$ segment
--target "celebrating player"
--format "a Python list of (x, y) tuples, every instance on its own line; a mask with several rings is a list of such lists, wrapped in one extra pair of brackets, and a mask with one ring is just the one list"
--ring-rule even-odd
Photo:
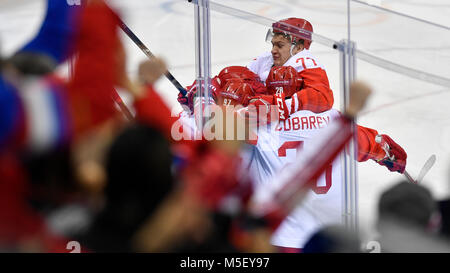
[[(248, 97), (246, 106), (251, 96), (253, 98), (257, 95), (261, 95), (266, 93), (266, 88), (264, 84), (256, 74), (251, 71), (246, 67), (240, 66), (230, 66), (222, 69), (218, 75), (211, 79), (212, 100), (209, 100), (208, 104), (213, 104), (224, 105), (228, 100), (223, 101), (223, 96), (217, 95), (224, 90), (229, 89), (228, 83), (234, 81), (240, 81), (246, 83), (247, 87), (251, 89), (251, 93)], [(179, 114), (182, 127), (188, 138), (195, 135), (197, 130), (196, 119), (194, 115), (194, 101), (197, 91), (197, 83), (195, 80), (192, 85), (186, 87), (187, 92), (186, 96), (180, 93), (178, 95), (178, 101), (183, 108), (183, 111)]]
[[(332, 92), (324, 66), (320, 64), (318, 60), (309, 50), (312, 40), (313, 27), (307, 20), (298, 18), (288, 18), (277, 22), (273, 24), (267, 35), (266, 40), (272, 42), (272, 50), (261, 55), (249, 64), (248, 68), (255, 73), (265, 82), (272, 67), (289, 66), (293, 67), (296, 72), (297, 77), (301, 79), (301, 85), (296, 86), (296, 91), (290, 96), (280, 96), (280, 100), (289, 107), (286, 110), (287, 116), (299, 110), (309, 110), (316, 113), (322, 112), (331, 109), (334, 101)], [(281, 115), (279, 119), (284, 119)]]
[[(291, 114), (289, 118), (281, 121), (277, 124), (271, 124), (268, 130), (259, 129), (257, 142), (250, 152), (251, 156), (245, 161), (256, 188), (263, 187), (272, 187), (271, 183), (277, 183), (276, 177), (289, 170), (288, 166), (295, 161), (298, 153), (309, 146), (315, 139), (321, 135), (321, 131), (339, 117), (340, 113), (335, 108), (321, 113), (315, 113), (305, 110), (301, 110)], [(312, 233), (316, 231), (324, 225), (331, 224), (339, 224), (341, 220), (341, 190), (342, 178), (340, 160), (337, 158), (317, 180), (311, 191), (306, 197), (301, 205), (296, 208), (281, 224), (272, 237), (272, 243), (285, 251), (299, 251)], [(361, 162), (372, 159), (391, 170), (403, 173), (405, 169), (407, 155), (403, 149), (390, 138), (386, 137), (397, 159), (393, 162), (389, 161), (381, 146), (375, 140), (378, 131), (365, 127), (357, 126), (358, 152), (357, 160)], [(268, 96), (273, 96), (282, 86), (284, 90), (290, 90), (292, 85), (292, 79), (285, 77), (283, 82), (277, 75), (268, 75), (272, 80), (267, 81), (268, 91)], [(242, 102), (241, 97), (226, 96), (227, 100), (231, 100), (230, 104), (238, 104)], [(235, 87), (234, 90), (246, 90), (244, 85), (240, 87)]]
[[(217, 99), (217, 92), (225, 87), (226, 83), (231, 80), (241, 80), (251, 85), (254, 90), (254, 95), (259, 94), (265, 94), (266, 89), (259, 76), (251, 71), (247, 67), (239, 66), (230, 66), (222, 69), (218, 75), (211, 79), (211, 86), (212, 96), (215, 102)], [(194, 111), (193, 110), (194, 96), (196, 95), (197, 89), (197, 83), (196, 81), (191, 85), (186, 87), (187, 92), (186, 96), (180, 93), (178, 95), (178, 102), (183, 106), (188, 107), (190, 112)]]

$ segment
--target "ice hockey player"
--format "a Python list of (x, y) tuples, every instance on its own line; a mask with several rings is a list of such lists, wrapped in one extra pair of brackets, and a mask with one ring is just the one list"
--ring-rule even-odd
[[(212, 78), (210, 87), (211, 91), (211, 95), (214, 101), (217, 101), (217, 91), (223, 89), (228, 81), (237, 79), (242, 80), (252, 85), (252, 87), (255, 91), (255, 94), (265, 94), (266, 90), (264, 84), (261, 80), (258, 75), (249, 70), (247, 67), (241, 66), (229, 66), (222, 69), (219, 74)], [(192, 112), (193, 110), (194, 97), (197, 92), (197, 83), (196, 81), (191, 85), (186, 87), (187, 92), (186, 96), (180, 93), (178, 95), (178, 101), (182, 107), (183, 106), (188, 107), (187, 112)]]
[[(218, 102), (218, 93), (223, 91), (229, 81), (240, 81), (245, 82), (252, 91), (252, 97), (256, 98), (256, 96), (266, 94), (266, 88), (264, 84), (258, 76), (246, 67), (242, 66), (229, 66), (222, 69), (219, 74), (212, 78), (210, 87), (211, 93), (211, 97), (208, 104), (214, 104), (223, 105), (223, 101)], [(186, 87), (187, 92), (186, 96), (180, 93), (178, 95), (178, 101), (183, 108), (183, 111), (179, 114), (180, 126), (180, 131), (183, 131), (184, 138), (193, 138), (197, 130), (197, 126), (194, 115), (194, 103), (197, 93), (197, 84), (195, 80), (192, 85)]]
[[(272, 42), (272, 50), (261, 55), (252, 61), (247, 67), (256, 74), (265, 82), (272, 67), (286, 66), (290, 66), (294, 68), (298, 77), (301, 81), (296, 90), (290, 97), (279, 96), (279, 103), (287, 106), (286, 115), (280, 115), (280, 119), (285, 119), (291, 114), (299, 110), (309, 110), (313, 112), (318, 113), (331, 109), (334, 101), (333, 97), (333, 93), (329, 85), (327, 74), (325, 68), (313, 54), (309, 51), (312, 40), (313, 27), (307, 20), (299, 18), (289, 18), (278, 21), (272, 24), (272, 28), (267, 32), (266, 41)], [(271, 103), (277, 104), (275, 101)]]
[[(244, 164), (249, 167), (249, 173), (253, 180), (255, 187), (267, 187), (269, 183), (277, 183), (277, 176), (281, 176), (296, 159), (297, 155), (304, 149), (308, 147), (313, 140), (320, 135), (321, 131), (341, 115), (339, 111), (332, 109), (320, 113), (316, 113), (306, 110), (301, 110), (294, 113), (288, 118), (277, 123), (270, 124), (270, 130), (258, 130), (257, 141), (252, 150), (249, 157), (244, 157)], [(281, 224), (272, 237), (272, 243), (279, 247), (281, 251), (290, 252), (299, 252), (309, 237), (319, 229), (328, 224), (339, 224), (341, 220), (341, 191), (342, 177), (339, 157), (337, 158), (318, 179), (305, 199)], [(403, 173), (405, 169), (407, 153), (388, 136), (384, 135), (391, 148), (391, 153), (396, 154), (396, 161), (392, 162), (386, 156), (381, 146), (375, 140), (378, 131), (357, 125), (358, 150), (357, 161), (362, 162), (371, 159), (393, 171)], [(273, 67), (266, 83), (269, 96), (275, 94), (280, 86), (287, 92), (286, 96), (292, 95), (293, 89), (289, 79), (285, 77), (284, 86), (280, 83), (280, 79), (275, 71), (280, 68)], [(242, 100), (232, 100), (230, 104), (234, 105), (242, 102)], [(235, 86), (236, 90), (246, 90), (244, 83), (242, 87)], [(227, 99), (233, 99), (229, 95)]]

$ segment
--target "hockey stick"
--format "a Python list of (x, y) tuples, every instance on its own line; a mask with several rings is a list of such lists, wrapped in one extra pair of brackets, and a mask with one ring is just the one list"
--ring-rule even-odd
[[(422, 168), (417, 179), (418, 180), (414, 180), (410, 174), (405, 170), (403, 174), (411, 183), (417, 184), (421, 182), (423, 178), (426, 174), (431, 168), (434, 164), (436, 160), (436, 156), (434, 154), (430, 156), (430, 157), (426, 162)], [(382, 136), (381, 135), (377, 135), (375, 139), (375, 141), (381, 145), (387, 156), (391, 161), (392, 161), (396, 160), (394, 156), (390, 154), (390, 148), (388, 144), (382, 140)]]
[(129, 109), (125, 104), (120, 96), (117, 91), (117, 90), (114, 89), (111, 97), (114, 102), (115, 103), (116, 103), (119, 108), (119, 109), (124, 116), (128, 121), (132, 121), (134, 120), (134, 116), (133, 115)]
[(419, 183), (421, 182), (423, 178), (426, 174), (431, 168), (434, 164), (436, 160), (436, 155), (433, 154), (426, 162), (422, 168), (417, 179), (418, 184)]
[[(145, 44), (138, 38), (122, 20), (117, 16), (118, 21), (120, 27), (127, 36), (136, 44), (149, 59), (151, 59), (155, 58), (155, 57)], [(177, 88), (180, 93), (184, 96), (188, 93), (187, 92), (182, 86), (168, 70), (165, 74), (166, 78)]]

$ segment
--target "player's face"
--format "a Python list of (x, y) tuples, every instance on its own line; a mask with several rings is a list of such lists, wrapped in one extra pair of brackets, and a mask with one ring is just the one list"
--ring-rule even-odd
[(282, 35), (275, 35), (272, 39), (271, 41), (272, 45), (272, 49), (271, 51), (275, 67), (276, 66), (283, 66), (286, 61), (291, 57), (290, 52), (291, 44), (289, 40)]

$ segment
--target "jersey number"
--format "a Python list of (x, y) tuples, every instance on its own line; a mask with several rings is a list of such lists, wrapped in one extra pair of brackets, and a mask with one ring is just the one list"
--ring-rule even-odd
[(283, 94), (284, 90), (283, 92), (283, 87), (275, 87), (276, 89), (276, 95), (280, 95)]
[[(316, 194), (325, 194), (328, 192), (332, 185), (332, 165), (330, 165), (326, 168), (325, 175), (325, 186), (318, 186), (317, 184), (317, 180), (312, 189)], [(303, 144), (303, 141), (287, 141), (282, 144), (278, 150), (278, 156), (281, 157), (286, 157), (286, 150), (292, 149), (296, 149), (296, 150), (301, 148)]]
[(230, 106), (231, 104), (231, 99), (226, 99), (225, 97), (223, 105), (226, 106)]
[[(305, 62), (305, 58), (298, 58), (296, 61), (297, 64), (300, 60), (304, 69), (307, 69)], [(317, 64), (314, 59), (310, 58), (311, 57), (306, 57), (307, 61), (308, 59), (311, 60), (313, 62), (314, 66), (317, 66)]]

